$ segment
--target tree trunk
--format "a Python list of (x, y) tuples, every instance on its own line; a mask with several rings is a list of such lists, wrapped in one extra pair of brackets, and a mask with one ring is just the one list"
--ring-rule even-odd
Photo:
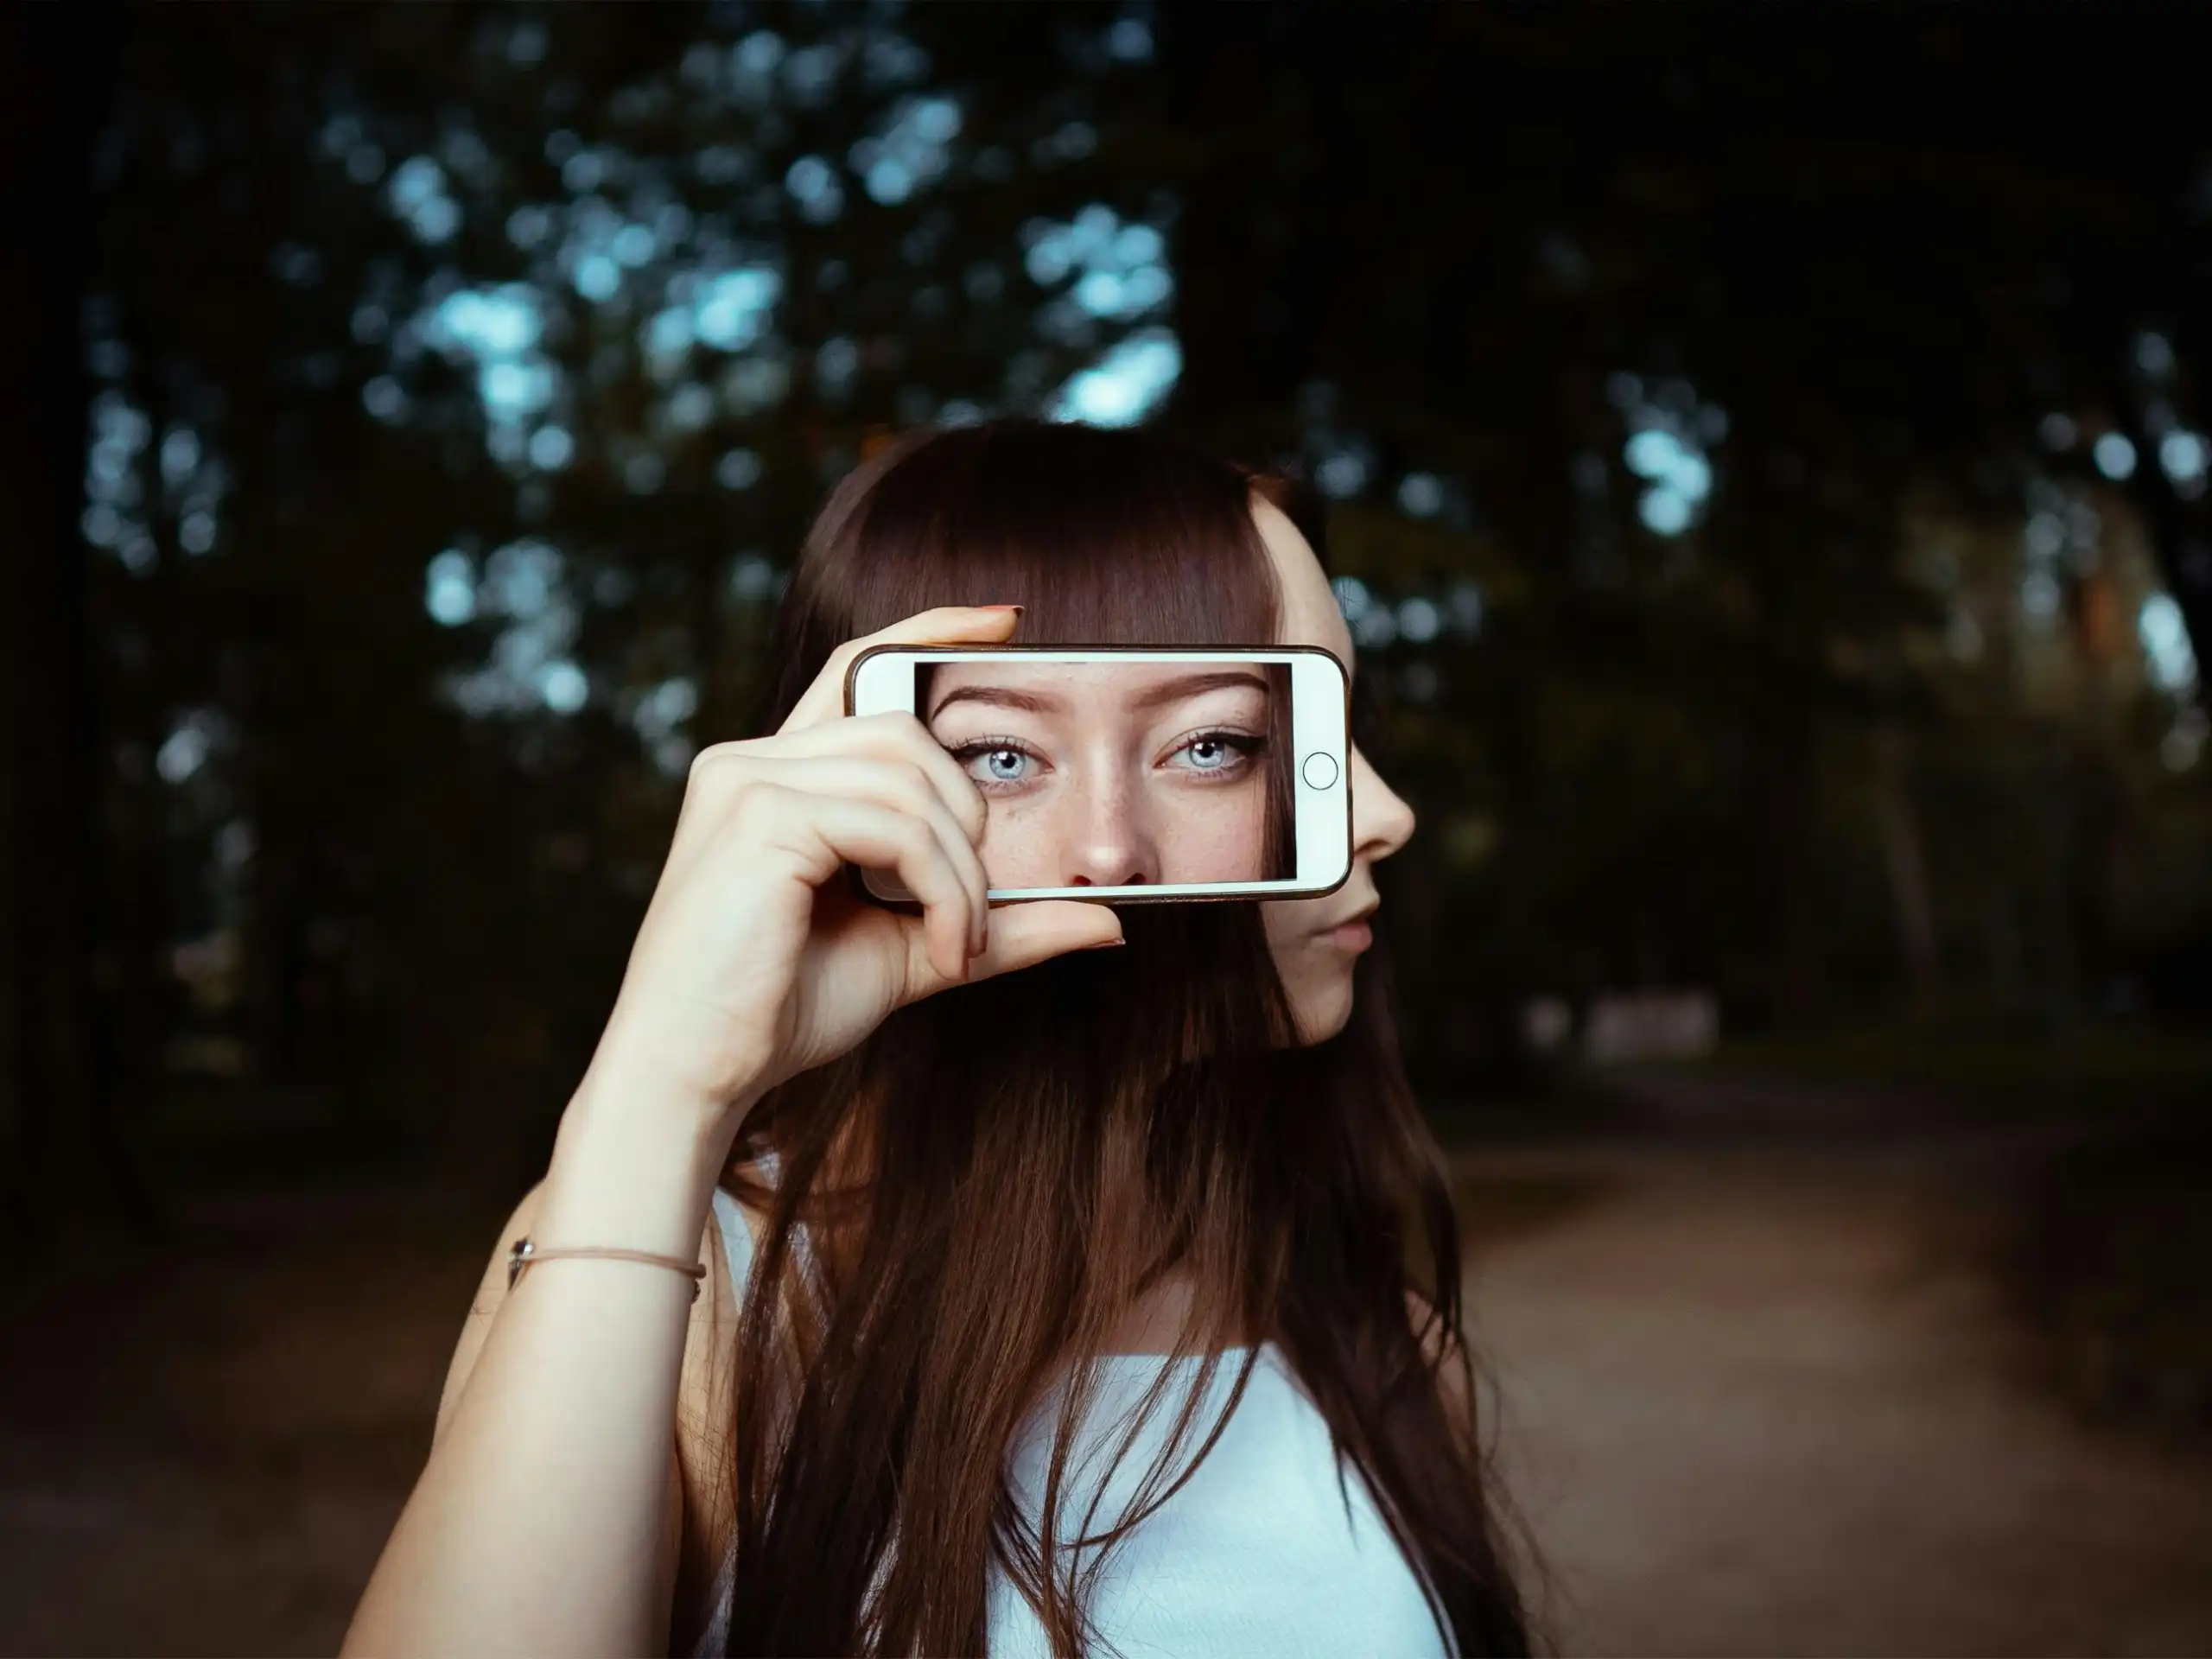
[(1937, 942), (1932, 913), (1923, 843), (1910, 792), (1910, 737), (1902, 728), (1891, 725), (1875, 734), (1873, 782), (1875, 810), (1892, 899), (1899, 945), (1913, 1014), (1925, 1015), (1936, 1007), (1941, 990)]
[(11, 326), (0, 331), (0, 543), (8, 554), (0, 624), (0, 1102), (8, 1156), (0, 1169), (0, 1205), (19, 1240), (75, 1230), (119, 1201), (126, 1218), (145, 1218), (148, 1195), (131, 1167), (119, 1133), (112, 1044), (102, 1040), (101, 928), (96, 801), (103, 750), (92, 649), (88, 550), (75, 531), (88, 400), (80, 354), (79, 315), (91, 246), (90, 157), (112, 89), (119, 8), (84, 4), (21, 8), (10, 13), (15, 49), (0, 52), (0, 84), (10, 130), (0, 161), (10, 222), (23, 230), (0, 254), (0, 296)]

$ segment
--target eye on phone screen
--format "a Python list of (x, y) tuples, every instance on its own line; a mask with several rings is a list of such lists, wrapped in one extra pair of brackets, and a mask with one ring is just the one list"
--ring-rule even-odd
[(979, 855), (994, 894), (1034, 896), (1058, 890), (1168, 898), (1176, 888), (1224, 897), (1228, 889), (1295, 886), (1300, 873), (1300, 798), (1316, 794), (1301, 773), (1334, 785), (1342, 749), (1300, 729), (1293, 661), (1230, 657), (1102, 655), (1084, 661), (1011, 651), (905, 656), (880, 665), (880, 676), (908, 677), (899, 696), (981, 792), (988, 812)]

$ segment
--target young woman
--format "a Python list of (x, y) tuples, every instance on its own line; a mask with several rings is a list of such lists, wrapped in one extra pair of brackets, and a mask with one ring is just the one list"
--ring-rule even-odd
[[(767, 735), (703, 751), (607, 1028), (562, 1122), (547, 1176), (515, 1211), (459, 1340), (429, 1462), (367, 1587), (346, 1641), (349, 1653), (1503, 1653), (1529, 1645), (1478, 1441), (1459, 1313), (1455, 1230), (1434, 1147), (1408, 1094), (1369, 955), (1374, 868), (1412, 834), (1412, 813), (1354, 753), (1355, 871), (1338, 892), (1311, 901), (1111, 907), (1056, 900), (987, 910), (977, 848), (988, 811), (976, 779), (913, 717), (842, 717), (844, 669), (868, 643), (1300, 644), (1351, 650), (1294, 491), (1143, 435), (1001, 422), (918, 436), (873, 460), (836, 490), (803, 550), (781, 620)], [(913, 918), (858, 902), (840, 874), (848, 862), (888, 870), (924, 903)], [(512, 1283), (507, 1242), (527, 1236), (538, 1257)]]

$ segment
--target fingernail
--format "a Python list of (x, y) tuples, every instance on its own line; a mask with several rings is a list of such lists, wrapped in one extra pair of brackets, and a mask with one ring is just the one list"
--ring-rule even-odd
[(1020, 604), (993, 604), (973, 607), (980, 611), (988, 612), (1012, 612), (1019, 614), (1026, 609), (1026, 606)]
[(1124, 938), (1116, 938), (1082, 948), (1087, 950), (1097, 950), (1119, 947), (1125, 944), (1127, 941)]

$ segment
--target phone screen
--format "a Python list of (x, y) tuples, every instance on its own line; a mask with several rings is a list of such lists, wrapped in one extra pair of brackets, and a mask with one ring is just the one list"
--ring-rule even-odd
[[(901, 654), (876, 666), (872, 690), (886, 704), (910, 709), (981, 792), (988, 816), (978, 852), (990, 890), (1002, 895), (1108, 889), (1128, 897), (1295, 885), (1300, 870), (1300, 810), (1320, 806), (1300, 770), (1316, 757), (1295, 701), (1301, 680), (1287, 654), (1099, 653), (1077, 659), (1017, 650)], [(1341, 671), (1327, 658), (1323, 665), (1341, 695)]]
[(1287, 880), (1295, 874), (1295, 836), (1289, 778), (1292, 683), (1287, 664), (1228, 662), (1035, 662), (1008, 657), (989, 661), (916, 663), (915, 713), (982, 792), (988, 817), (979, 853), (989, 885), (1001, 888), (1241, 883)]

